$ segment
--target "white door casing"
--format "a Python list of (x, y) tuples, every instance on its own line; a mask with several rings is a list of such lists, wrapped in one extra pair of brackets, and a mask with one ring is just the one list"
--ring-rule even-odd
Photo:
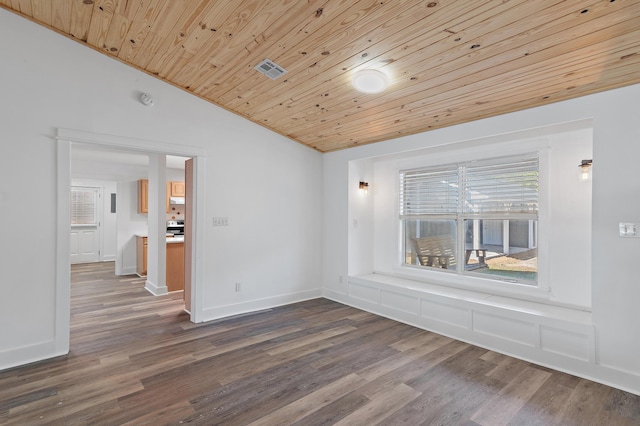
[(160, 153), (185, 157), (192, 157), (194, 161), (193, 202), (192, 219), (192, 249), (193, 257), (191, 265), (191, 321), (197, 323), (202, 321), (203, 311), (202, 295), (205, 280), (204, 273), (205, 256), (204, 240), (198, 230), (206, 228), (206, 203), (198, 201), (205, 199), (206, 161), (206, 150), (201, 147), (175, 144), (164, 142), (95, 133), (77, 130), (58, 128), (56, 137), (57, 143), (57, 184), (58, 192), (57, 207), (57, 236), (56, 261), (57, 265), (56, 282), (56, 307), (54, 347), (54, 354), (67, 353), (69, 349), (70, 325), (70, 270), (68, 266), (70, 262), (70, 212), (71, 160), (70, 155), (72, 143), (86, 143), (147, 153)]

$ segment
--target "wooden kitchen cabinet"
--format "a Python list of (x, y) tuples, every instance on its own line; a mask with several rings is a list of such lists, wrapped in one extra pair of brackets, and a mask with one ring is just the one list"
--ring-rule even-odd
[[(149, 187), (147, 179), (140, 179), (138, 182), (138, 213), (148, 213), (148, 201)], [(172, 182), (167, 182), (166, 194), (166, 213), (170, 213), (170, 200), (172, 188)]]
[(170, 201), (171, 193), (171, 183), (169, 182), (167, 182), (166, 187), (166, 213), (170, 213), (171, 209)]
[(184, 290), (184, 243), (180, 242), (181, 243), (167, 243), (166, 248), (166, 284), (169, 292)]
[[(169, 292), (176, 291), (184, 289), (184, 281), (185, 277), (184, 272), (184, 242), (173, 242), (166, 244), (166, 284)], [(147, 275), (148, 237), (136, 236), (136, 273), (143, 277)]]
[(147, 262), (148, 242), (148, 238), (144, 237), (136, 236), (136, 273), (140, 276), (147, 276)]
[(172, 181), (174, 182), (170, 182), (171, 188), (171, 196), (174, 197), (185, 197), (185, 184), (186, 183), (182, 182)]
[(148, 213), (148, 179), (140, 179), (138, 182), (138, 213)]

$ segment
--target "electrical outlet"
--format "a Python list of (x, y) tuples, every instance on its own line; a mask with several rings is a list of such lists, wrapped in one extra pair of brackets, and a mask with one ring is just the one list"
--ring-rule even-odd
[(240, 282), (236, 282), (235, 285), (235, 290), (236, 292), (240, 292), (241, 290), (241, 284)]
[(340, 282), (338, 283), (343, 283), (343, 277), (344, 276), (340, 275), (338, 281)]
[(640, 238), (640, 223), (619, 223), (619, 236), (626, 238)]
[(214, 217), (213, 220), (213, 226), (228, 226), (228, 218), (226, 217)]

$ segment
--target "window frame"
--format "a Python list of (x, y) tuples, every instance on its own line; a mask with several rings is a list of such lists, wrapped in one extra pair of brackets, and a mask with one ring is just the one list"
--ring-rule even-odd
[[(97, 227), (99, 224), (99, 203), (100, 189), (99, 187), (79, 186), (71, 186), (70, 197), (71, 202), (70, 209), (70, 223), (72, 228), (79, 227)], [(93, 193), (94, 197), (93, 198), (93, 223), (74, 223), (74, 206), (73, 208), (74, 199), (73, 193), (78, 192)]]
[[(502, 157), (510, 157), (530, 155), (538, 157), (538, 193), (537, 238), (538, 258), (537, 285), (532, 285), (531, 281), (524, 282), (498, 278), (468, 271), (461, 273), (457, 270), (449, 270), (404, 264), (405, 249), (404, 242), (404, 220), (400, 215), (400, 173), (409, 170), (444, 166), (451, 163), (451, 152), (447, 155), (434, 155), (429, 158), (414, 159), (397, 162), (395, 168), (396, 208), (395, 220), (396, 224), (397, 257), (393, 275), (404, 278), (495, 294), (517, 294), (529, 297), (547, 299), (550, 291), (549, 282), (548, 239), (546, 235), (549, 221), (549, 180), (550, 148), (548, 139), (539, 139), (525, 143), (518, 149), (509, 148), (501, 149), (497, 146), (489, 150), (465, 149), (456, 152), (457, 164), (469, 162), (473, 160), (490, 160)], [(463, 238), (457, 238), (458, 259), (464, 251)], [(461, 221), (455, 218), (458, 234), (464, 226), (464, 217)], [(433, 216), (432, 220), (446, 218)], [(459, 266), (465, 262), (458, 262)]]

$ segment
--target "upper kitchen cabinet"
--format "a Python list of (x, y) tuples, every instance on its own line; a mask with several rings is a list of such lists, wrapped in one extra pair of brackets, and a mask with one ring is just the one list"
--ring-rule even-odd
[[(147, 179), (140, 179), (138, 182), (138, 213), (148, 213), (148, 198), (149, 188)], [(173, 189), (175, 183), (178, 190), (180, 189), (180, 184), (182, 187), (182, 196), (184, 196), (184, 182), (167, 182), (166, 186), (166, 213), (170, 213), (170, 197), (175, 196), (181, 196), (179, 195), (174, 195)]]
[(185, 197), (185, 183), (183, 182), (179, 182), (173, 181), (175, 182), (170, 182), (171, 189), (170, 192), (172, 197)]
[(138, 182), (138, 213), (148, 213), (148, 180), (144, 179), (140, 179)]

